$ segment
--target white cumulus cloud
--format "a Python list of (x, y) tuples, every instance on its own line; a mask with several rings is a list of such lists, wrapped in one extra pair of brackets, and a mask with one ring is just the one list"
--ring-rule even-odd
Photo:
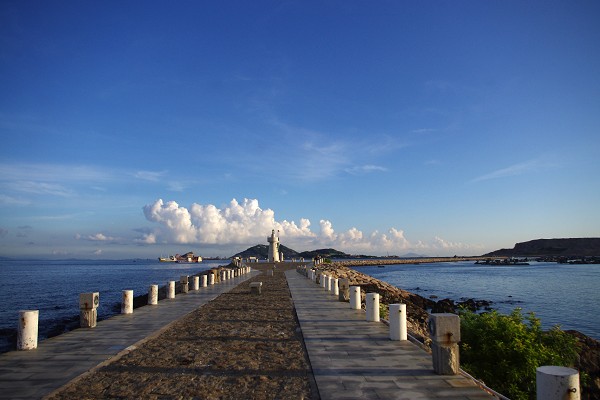
[[(310, 221), (306, 219), (300, 219), (299, 223), (285, 220), (280, 222), (275, 220), (274, 211), (270, 209), (261, 210), (257, 199), (245, 199), (240, 204), (235, 198), (225, 207), (219, 208), (212, 204), (204, 205), (193, 203), (189, 209), (180, 205), (174, 201), (165, 202), (160, 199), (155, 202), (143, 208), (145, 217), (150, 221), (159, 223), (162, 227), (161, 231), (153, 236), (151, 240), (177, 243), (234, 244), (251, 243), (257, 241), (264, 242), (263, 238), (273, 229), (278, 230), (281, 237), (295, 238), (302, 237), (315, 237), (310, 228)], [(152, 236), (146, 235), (146, 242)]]
[[(403, 230), (391, 228), (384, 232), (375, 231), (367, 234), (355, 227), (339, 232), (335, 230), (331, 221), (324, 219), (319, 220), (319, 232), (311, 231), (311, 222), (303, 217), (298, 222), (285, 220), (277, 221), (273, 209), (262, 209), (257, 199), (244, 199), (241, 203), (234, 199), (222, 208), (209, 203), (205, 205), (194, 203), (188, 208), (180, 205), (174, 201), (164, 201), (160, 199), (143, 207), (144, 215), (148, 221), (158, 224), (157, 228), (144, 232), (135, 242), (139, 244), (173, 243), (182, 244), (227, 245), (243, 245), (266, 244), (266, 238), (273, 228), (278, 231), (283, 244), (299, 251), (330, 247), (352, 254), (369, 254), (374, 255), (393, 254), (400, 255), (410, 251), (432, 252), (436, 254), (440, 251), (451, 252), (457, 249), (468, 250), (469, 246), (458, 243), (453, 243), (437, 237), (430, 244), (421, 241), (411, 242), (406, 238)], [(96, 234), (96, 241), (101, 238)]]

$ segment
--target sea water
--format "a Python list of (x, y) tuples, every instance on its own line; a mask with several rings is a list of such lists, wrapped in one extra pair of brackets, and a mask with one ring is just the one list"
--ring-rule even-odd
[(193, 264), (161, 263), (156, 260), (87, 261), (13, 261), (1, 260), (0, 265), (0, 352), (10, 350), (10, 336), (14, 337), (18, 320), (19, 310), (39, 310), (39, 336), (41, 341), (52, 332), (62, 331), (68, 323), (77, 325), (79, 320), (79, 293), (100, 292), (100, 303), (98, 309), (98, 320), (105, 319), (120, 312), (123, 290), (134, 290), (134, 296), (147, 294), (151, 284), (165, 286), (169, 280), (179, 281), (181, 275), (191, 275), (221, 265), (229, 264), (228, 260), (211, 260)]
[(452, 263), (410, 264), (389, 265), (384, 267), (357, 267), (356, 270), (405, 290), (435, 301), (446, 298), (458, 301), (469, 299), (492, 301), (491, 307), (506, 315), (519, 306), (524, 313), (532, 312), (541, 320), (544, 330), (559, 324), (563, 330), (573, 329), (600, 340), (600, 264), (580, 265), (534, 262), (527, 266), (498, 266), (476, 265), (472, 262), (456, 262)]

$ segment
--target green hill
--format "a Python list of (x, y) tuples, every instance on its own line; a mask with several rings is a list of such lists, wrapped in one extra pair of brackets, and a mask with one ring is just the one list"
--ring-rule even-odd
[[(280, 245), (280, 251), (283, 252), (285, 259), (298, 258), (302, 257), (308, 261), (318, 255), (324, 258), (334, 258), (339, 259), (356, 257), (331, 248), (314, 250), (312, 251), (298, 252), (283, 245)], [(256, 257), (260, 259), (266, 259), (268, 256), (268, 245), (259, 244), (249, 248), (232, 256), (232, 257), (240, 257), (245, 258), (252, 257)], [(360, 256), (364, 258), (369, 256)]]

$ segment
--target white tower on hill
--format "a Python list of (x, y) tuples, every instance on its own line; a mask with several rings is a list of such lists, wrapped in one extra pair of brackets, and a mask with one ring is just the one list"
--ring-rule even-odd
[(267, 237), (267, 240), (269, 244), (268, 261), (271, 262), (278, 262), (280, 261), (279, 254), (279, 236), (275, 237), (275, 232), (273, 229), (272, 232), (271, 236)]

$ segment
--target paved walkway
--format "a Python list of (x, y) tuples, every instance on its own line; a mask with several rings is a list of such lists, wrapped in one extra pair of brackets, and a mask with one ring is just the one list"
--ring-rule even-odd
[(389, 328), (382, 323), (366, 322), (364, 311), (350, 309), (348, 303), (339, 302), (336, 297), (294, 270), (289, 270), (286, 275), (319, 393), (322, 399), (457, 399), (469, 400), (494, 398), (475, 385), (472, 381), (460, 375), (454, 376), (442, 376), (434, 374), (430, 355), (408, 341), (389, 341)]
[(146, 306), (135, 309), (133, 314), (115, 316), (99, 322), (94, 329), (78, 329), (40, 342), (37, 349), (26, 351), (13, 351), (0, 355), (0, 399), (39, 399), (49, 394), (78, 376), (112, 359), (119, 354), (133, 349), (148, 339), (157, 335), (178, 319), (191, 312), (260, 272), (254, 270), (252, 273), (231, 279), (199, 290), (177, 295), (175, 299), (159, 301), (158, 306)]

